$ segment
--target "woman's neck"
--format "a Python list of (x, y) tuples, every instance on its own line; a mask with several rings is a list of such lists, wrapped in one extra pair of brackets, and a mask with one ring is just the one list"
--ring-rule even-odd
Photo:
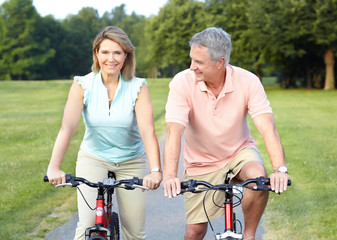
[(114, 74), (108, 75), (110, 74), (105, 74), (101, 73), (102, 77), (102, 80), (105, 85), (115, 84), (119, 82), (119, 74)]

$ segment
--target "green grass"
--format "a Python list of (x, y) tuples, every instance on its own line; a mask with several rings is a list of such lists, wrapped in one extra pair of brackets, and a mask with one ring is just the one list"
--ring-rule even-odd
[[(0, 206), (0, 239), (42, 239), (50, 229), (59, 225), (68, 219), (64, 216), (64, 212), (68, 212), (68, 218), (76, 212), (75, 190), (68, 188), (54, 190), (47, 184), (43, 183), (42, 179), (46, 172), (55, 139), (59, 130), (68, 93), (72, 81), (25, 81), (21, 82), (5, 81), (0, 81)], [(164, 107), (167, 100), (162, 96), (167, 96), (169, 79), (147, 79), (153, 103), (156, 133), (160, 138), (164, 130)], [(68, 173), (74, 173), (77, 152), (84, 133), (84, 126), (82, 121), (73, 139), (62, 165), (62, 169)], [(71, 201), (71, 205), (64, 205), (66, 201)]]
[[(64, 108), (71, 81), (12, 82), (8, 81), (0, 82), (0, 239), (42, 239), (48, 231), (61, 224), (76, 212), (76, 207), (74, 189), (67, 188), (52, 190), (49, 185), (42, 182), (42, 178), (45, 174), (54, 142), (61, 123)], [(337, 91), (309, 90), (282, 90), (272, 86), (273, 79), (265, 80), (268, 97), (272, 105), (277, 126), (280, 133), (285, 150), (291, 178), (293, 183), (289, 190), (281, 195), (270, 194), (270, 199), (264, 215), (264, 222), (266, 230), (265, 239), (337, 239), (337, 200), (336, 196), (337, 170), (336, 164), (337, 156), (336, 144), (337, 134)], [(157, 136), (160, 137), (165, 129), (164, 118), (164, 108), (167, 97), (169, 79), (148, 79), (148, 86), (150, 90), (154, 113), (155, 124)], [(72, 141), (61, 168), (67, 172), (73, 173), (78, 149), (83, 135), (84, 127), (82, 123)], [(263, 144), (263, 140), (252, 125), (252, 133), (255, 138), (264, 157), (268, 171), (271, 172), (271, 167)]]
[[(271, 194), (264, 217), (267, 233), (264, 239), (301, 239), (305, 240), (312, 239), (337, 239), (337, 199), (336, 195), (337, 171), (337, 149), (336, 145), (337, 133), (337, 91), (309, 90), (283, 90), (266, 87), (268, 97), (271, 102), (276, 122), (284, 147), (292, 183), (288, 191), (281, 195)], [(264, 148), (263, 139), (259, 136), (254, 127), (250, 127), (264, 156), (268, 171), (272, 171), (269, 159)]]

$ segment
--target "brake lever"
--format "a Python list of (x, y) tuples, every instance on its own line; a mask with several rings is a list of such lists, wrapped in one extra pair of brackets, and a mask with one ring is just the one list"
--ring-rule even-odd
[(63, 187), (68, 186), (72, 187), (73, 185), (70, 183), (65, 183), (61, 184), (55, 185), (55, 188)]
[(138, 188), (148, 191), (150, 189), (144, 186), (142, 186), (135, 184), (131, 186), (133, 189)]

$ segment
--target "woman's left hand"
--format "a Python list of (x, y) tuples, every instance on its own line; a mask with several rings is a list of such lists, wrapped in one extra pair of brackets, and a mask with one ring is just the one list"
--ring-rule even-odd
[(143, 186), (144, 186), (152, 190), (157, 189), (159, 187), (162, 180), (162, 172), (151, 172), (150, 174), (146, 175), (143, 179)]

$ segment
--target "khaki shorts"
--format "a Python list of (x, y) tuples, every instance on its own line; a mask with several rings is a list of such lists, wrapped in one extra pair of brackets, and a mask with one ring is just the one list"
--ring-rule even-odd
[[(252, 148), (245, 148), (238, 152), (232, 160), (225, 166), (217, 171), (202, 175), (189, 177), (185, 172), (184, 182), (190, 179), (206, 181), (212, 184), (223, 184), (227, 173), (230, 169), (232, 171), (231, 178), (231, 182), (239, 182), (234, 178), (240, 171), (243, 166), (248, 162), (253, 161), (258, 161), (263, 164), (263, 159), (260, 153), (256, 149)], [(206, 191), (201, 193), (184, 193), (185, 204), (186, 218), (187, 224), (194, 224), (207, 222), (207, 217), (206, 217), (203, 205), (203, 201)], [(224, 193), (219, 191), (214, 191), (210, 190), (206, 195), (205, 202), (205, 206), (208, 216), (210, 220), (216, 219), (224, 214), (223, 208), (219, 208), (219, 206), (223, 206), (224, 200)]]

